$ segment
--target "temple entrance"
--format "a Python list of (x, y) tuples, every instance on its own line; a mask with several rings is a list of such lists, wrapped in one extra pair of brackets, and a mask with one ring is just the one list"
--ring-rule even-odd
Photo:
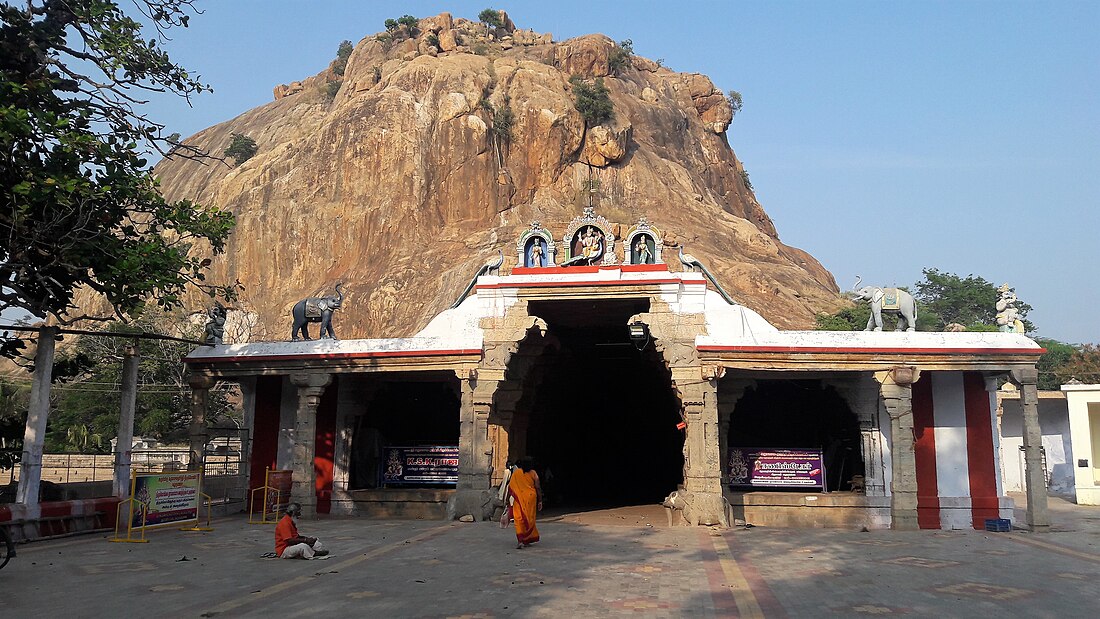
[(631, 315), (648, 310), (648, 300), (629, 299), (594, 302), (531, 302), (530, 311), (547, 321), (550, 333), (558, 339), (559, 347), (545, 351), (533, 369), (526, 402), (527, 426), (525, 450), (539, 465), (549, 508), (593, 508), (658, 503), (683, 480), (683, 432), (678, 428), (680, 404), (671, 387), (671, 378), (651, 340), (637, 345), (630, 341), (626, 325)]
[[(819, 380), (757, 380), (755, 386), (749, 387), (738, 402), (731, 416), (728, 439), (730, 448), (803, 449), (821, 449), (825, 471), (826, 491), (849, 490), (852, 476), (864, 475), (864, 463), (859, 422), (845, 400), (830, 386), (823, 386)], [(744, 488), (744, 490), (759, 490), (762, 488)]]

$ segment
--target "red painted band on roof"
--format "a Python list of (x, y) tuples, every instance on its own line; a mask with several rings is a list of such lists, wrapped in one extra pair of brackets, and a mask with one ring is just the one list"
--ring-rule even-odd
[(1039, 356), (1044, 353), (1046, 349), (1018, 348), (885, 348), (853, 347), (807, 347), (785, 346), (729, 346), (706, 345), (696, 347), (699, 352), (752, 352), (775, 353), (831, 353), (880, 354), (886, 353), (931, 354), (1024, 354)]
[(647, 279), (641, 280), (631, 279), (570, 281), (558, 282), (504, 282), (492, 284), (483, 284), (475, 286), (475, 290), (488, 289), (529, 288), (564, 287), (603, 286), (630, 285), (634, 286), (660, 284), (677, 284), (705, 286), (705, 281), (684, 281), (678, 278), (661, 278), (659, 279)]
[(456, 349), (454, 350), (386, 351), (364, 352), (332, 353), (312, 353), (269, 355), (243, 355), (212, 357), (188, 357), (184, 358), (184, 363), (205, 363), (235, 361), (276, 361), (306, 359), (315, 360), (331, 360), (377, 358), (411, 357), (422, 356), (479, 356), (483, 353), (481, 349)]

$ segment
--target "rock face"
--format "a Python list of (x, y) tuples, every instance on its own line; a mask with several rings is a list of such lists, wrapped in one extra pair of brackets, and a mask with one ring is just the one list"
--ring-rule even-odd
[[(558, 237), (585, 204), (594, 185), (596, 212), (626, 229), (643, 216), (703, 261), (733, 296), (782, 328), (809, 328), (816, 312), (835, 309), (838, 288), (830, 274), (806, 252), (782, 244), (771, 221), (742, 180), (741, 167), (724, 134), (732, 116), (724, 96), (705, 75), (677, 73), (638, 57), (614, 74), (607, 64), (614, 42), (598, 34), (553, 44), (548, 35), (516, 30), (515, 46), (505, 52), (498, 36), (514, 32), (514, 25), (487, 34), (483, 25), (445, 14), (424, 21), (419, 40), (370, 36), (356, 44), (335, 97), (327, 100), (323, 87), (336, 76), (328, 70), (275, 91), (276, 100), (188, 138), (185, 143), (219, 154), (237, 132), (254, 138), (259, 152), (239, 166), (168, 159), (156, 167), (166, 197), (216, 205), (236, 213), (237, 225), (224, 256), (217, 257), (207, 280), (218, 283), (240, 281), (245, 288), (235, 308), (255, 315), (249, 339), (290, 339), (290, 308), (299, 298), (331, 293), (335, 282), (346, 282), (347, 298), (333, 322), (339, 338), (393, 337), (413, 334), (453, 301), (485, 259), (504, 249), (506, 273), (516, 236), (537, 218)], [(615, 120), (607, 126), (588, 127), (575, 108), (568, 80), (573, 72), (587, 78), (603, 75), (614, 105)], [(493, 111), (508, 105), (515, 116), (509, 142), (493, 137)], [(209, 300), (197, 294), (186, 301), (198, 312)], [(667, 251), (671, 269), (680, 270), (673, 250)]]

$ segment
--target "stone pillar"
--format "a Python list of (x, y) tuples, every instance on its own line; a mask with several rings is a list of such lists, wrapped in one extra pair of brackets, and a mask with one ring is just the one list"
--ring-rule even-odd
[(189, 428), (189, 469), (195, 470), (202, 465), (203, 457), (208, 439), (208, 434), (206, 424), (209, 390), (217, 381), (210, 375), (199, 374), (190, 376), (188, 380), (191, 390), (191, 422)]
[(899, 367), (889, 371), (876, 373), (875, 377), (880, 383), (881, 395), (891, 420), (891, 447), (892, 469), (891, 492), (891, 527), (896, 530), (919, 530), (917, 515), (917, 488), (914, 446), (915, 442), (912, 407), (912, 386), (919, 378), (919, 370), (912, 367)]
[(702, 381), (697, 373), (690, 377), (684, 375), (685, 368), (673, 368), (673, 380), (679, 386), (686, 432), (684, 449), (685, 467), (685, 490), (689, 493), (692, 515), (684, 514), (689, 520), (701, 524), (728, 524), (728, 504), (725, 499), (722, 490), (718, 420), (718, 380), (715, 374), (704, 370)]
[(45, 433), (47, 424), (52, 368), (54, 360), (55, 343), (60, 331), (56, 326), (45, 326), (40, 329), (35, 357), (33, 379), (23, 445), (22, 457), (20, 465), (20, 477), (17, 488), (16, 502), (28, 506), (29, 510), (35, 512), (27, 516), (37, 516)]
[(131, 475), (131, 462), (136, 401), (138, 370), (140, 362), (140, 352), (136, 343), (125, 348), (122, 372), (120, 417), (115, 450), (115, 465), (113, 485), (113, 495), (125, 500), (129, 495)]
[(1033, 532), (1049, 532), (1051, 523), (1048, 508), (1048, 498), (1045, 477), (1042, 467), (1042, 436), (1038, 418), (1037, 369), (1033, 367), (1012, 370), (1010, 374), (1011, 380), (1020, 390), (1023, 428), (1023, 443), (1025, 455), (1026, 501), (1027, 499), (1026, 523)]
[[(492, 494), (490, 490), (490, 467), (493, 451), (488, 432), (488, 421), (498, 381), (479, 377), (478, 372), (470, 372), (469, 376), (460, 378), (461, 388), (459, 454), (459, 470), (457, 488), (448, 505), (448, 518), (455, 519), (467, 514), (481, 520), (492, 518)], [(503, 379), (503, 371), (498, 378)]]
[[(256, 390), (257, 381), (256, 377), (247, 377), (239, 379), (239, 385), (241, 396), (242, 428), (247, 431), (246, 439), (242, 445), (241, 465), (245, 491), (247, 494), (251, 481), (252, 444), (254, 437)], [(256, 486), (263, 486), (263, 481)], [(249, 500), (246, 495), (245, 500)]]
[(718, 401), (718, 421), (720, 456), (721, 486), (723, 491), (728, 488), (729, 481), (728, 477), (729, 471), (728, 467), (729, 459), (729, 435), (732, 416), (738, 402), (743, 396), (747, 388), (752, 385), (755, 381), (743, 379), (725, 379), (719, 382)]
[(291, 383), (297, 387), (298, 395), (298, 405), (296, 410), (292, 466), (292, 477), (291, 500), (301, 504), (303, 517), (312, 517), (316, 515), (316, 477), (315, 466), (316, 422), (317, 409), (325, 389), (332, 381), (332, 375), (325, 373), (301, 373), (290, 375)]
[(522, 386), (509, 381), (501, 385), (494, 398), (494, 406), (488, 421), (488, 429), (492, 454), (490, 466), (490, 485), (496, 486), (502, 481), (506, 463), (510, 460), (515, 461), (517, 454), (512, 453), (510, 447), (512, 443), (512, 431), (516, 421), (515, 408), (522, 396)]

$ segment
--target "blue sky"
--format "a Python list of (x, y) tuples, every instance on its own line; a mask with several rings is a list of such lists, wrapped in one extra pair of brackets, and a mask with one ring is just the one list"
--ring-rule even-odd
[(150, 105), (150, 115), (186, 136), (272, 100), (272, 87), (315, 74), (325, 67), (344, 38), (356, 42), (383, 29), (383, 20), (407, 13), (422, 17), (445, 11), (472, 19), (487, 6), (507, 10), (518, 26), (553, 33), (556, 41), (595, 31), (634, 42), (635, 52), (679, 71), (707, 73), (719, 88), (740, 90), (745, 105), (728, 132), (730, 143), (749, 172), (758, 197), (785, 242), (809, 251), (833, 273), (842, 288), (850, 287), (856, 276), (885, 285), (911, 285), (926, 267), (1013, 284), (1020, 299), (1036, 308), (1029, 316), (1044, 336), (1070, 342), (1100, 342), (1100, 322), (1088, 307), (1100, 307), (1100, 43), (1100, 2), (689, 2), (469, 2), (197, 1), (204, 11), (166, 45), (175, 60), (203, 77), (216, 91), (193, 100), (193, 106), (160, 97)]

